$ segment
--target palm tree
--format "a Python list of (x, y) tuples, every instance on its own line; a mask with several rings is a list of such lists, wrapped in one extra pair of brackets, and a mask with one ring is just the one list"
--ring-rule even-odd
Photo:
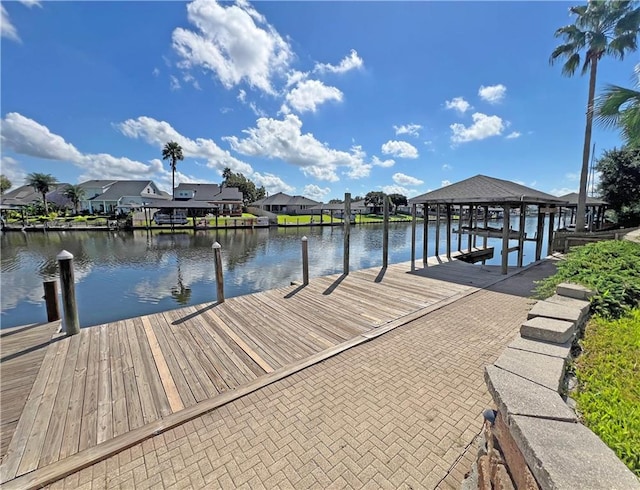
[[(606, 127), (611, 127), (616, 126), (620, 129), (627, 144), (633, 147), (640, 147), (640, 91), (615, 85), (607, 85), (605, 89), (601, 94), (596, 101), (596, 109), (597, 121)], [(637, 75), (636, 84), (640, 89), (640, 65), (636, 69)]]
[[(567, 58), (561, 70), (564, 76), (573, 76), (582, 61), (581, 71), (583, 75), (590, 72), (585, 134), (576, 223), (576, 230), (582, 230), (585, 224), (586, 192), (590, 151), (596, 81), (598, 63), (605, 54), (622, 59), (626, 53), (635, 51), (637, 47), (637, 37), (640, 30), (640, 7), (632, 8), (636, 5), (632, 1), (589, 0), (588, 4), (569, 8), (576, 17), (575, 23), (558, 29), (554, 34), (565, 42), (554, 49), (550, 57), (550, 63), (554, 64), (559, 58)], [(581, 59), (581, 54), (584, 50), (584, 59)]]
[(66, 187), (63, 193), (64, 197), (65, 197), (71, 200), (74, 206), (74, 211), (77, 216), (78, 213), (78, 207), (79, 203), (85, 196), (85, 190), (81, 186), (77, 185), (70, 185)]
[(47, 201), (46, 199), (46, 195), (50, 190), (50, 188), (58, 182), (56, 178), (49, 174), (37, 173), (29, 173), (26, 178), (26, 183), (34, 188), (37, 192), (41, 193), (45, 209), (45, 214), (48, 215), (49, 214)]
[(163, 160), (170, 160), (170, 164), (172, 171), (172, 198), (175, 199), (175, 173), (176, 169), (177, 161), (181, 161), (184, 159), (181, 146), (177, 142), (171, 141), (166, 143), (164, 147), (162, 152), (162, 156)]

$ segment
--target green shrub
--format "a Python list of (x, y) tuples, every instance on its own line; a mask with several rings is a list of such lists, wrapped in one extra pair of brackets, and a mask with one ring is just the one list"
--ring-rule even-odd
[(576, 373), (578, 380), (578, 391), (574, 395), (584, 424), (600, 437), (636, 475), (640, 477), (640, 309), (636, 308), (618, 320), (609, 320), (601, 317), (593, 319), (588, 325), (582, 342), (583, 354), (576, 360)]
[(553, 294), (557, 285), (562, 282), (570, 282), (583, 285), (598, 292), (591, 300), (593, 312), (606, 317), (617, 318), (640, 303), (640, 244), (624, 240), (622, 241), (605, 241), (593, 243), (571, 249), (565, 260), (559, 262), (557, 273), (537, 284), (536, 296), (543, 299)]

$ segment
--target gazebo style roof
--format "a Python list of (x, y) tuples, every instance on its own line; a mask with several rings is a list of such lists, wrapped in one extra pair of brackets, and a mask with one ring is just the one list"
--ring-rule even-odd
[(495, 204), (552, 204), (565, 205), (567, 200), (513, 182), (482, 175), (478, 175), (410, 199), (408, 204), (474, 204), (481, 203), (486, 205)]
[[(570, 193), (559, 197), (569, 203), (566, 207), (573, 207), (577, 206), (578, 198), (578, 193)], [(601, 199), (587, 196), (586, 201), (587, 206), (599, 206), (608, 205), (609, 203)]]

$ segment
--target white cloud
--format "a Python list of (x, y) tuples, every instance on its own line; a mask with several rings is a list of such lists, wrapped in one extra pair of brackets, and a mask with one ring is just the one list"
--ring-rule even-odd
[(1, 173), (9, 179), (12, 185), (11, 189), (21, 186), (24, 182), (26, 177), (26, 173), (21, 167), (18, 161), (11, 157), (3, 155), (0, 160)]
[(242, 89), (240, 89), (238, 93), (237, 100), (238, 100), (243, 103), (247, 102), (246, 101), (246, 91)]
[(115, 157), (107, 153), (89, 154), (81, 153), (75, 146), (67, 142), (60, 136), (53, 133), (46, 127), (18, 113), (8, 113), (2, 121), (1, 128), (1, 139), (3, 147), (9, 148), (16, 153), (39, 158), (63, 162), (70, 162), (84, 170), (81, 179), (141, 179), (150, 178), (155, 174), (162, 172), (162, 163), (156, 159), (146, 163), (135, 161), (125, 157)]
[(447, 180), (442, 180), (441, 183), (441, 187), (445, 187), (451, 185), (451, 181)]
[(324, 197), (330, 192), (330, 188), (322, 188), (314, 184), (309, 184), (304, 187), (302, 194), (307, 197), (314, 200), (319, 201), (323, 201)]
[(0, 36), (5, 37), (14, 41), (21, 42), (20, 38), (15, 27), (11, 22), (8, 14), (4, 6), (0, 3)]
[(555, 196), (562, 196), (571, 193), (576, 192), (577, 194), (578, 190), (577, 188), (561, 187), (563, 188), (554, 188), (547, 192)]
[(335, 73), (339, 73), (339, 74), (347, 72), (353, 69), (360, 69), (363, 65), (363, 60), (360, 58), (355, 50), (351, 50), (350, 54), (341, 61), (339, 65), (324, 64), (320, 63), (316, 64), (314, 70), (321, 73), (327, 73), (325, 72)]
[(565, 178), (569, 180), (570, 181), (578, 181), (581, 174), (577, 173), (570, 172), (565, 174)]
[(315, 80), (306, 80), (298, 83), (296, 87), (289, 92), (286, 96), (286, 100), (292, 108), (301, 113), (307, 111), (315, 112), (318, 105), (330, 100), (341, 102), (343, 98), (342, 92), (338, 89), (334, 87), (324, 85), (321, 81)]
[(398, 126), (394, 125), (393, 127), (396, 135), (407, 134), (411, 135), (415, 137), (419, 137), (419, 132), (422, 128), (422, 125), (416, 124), (410, 123), (410, 124)]
[(442, 165), (442, 170), (445, 171), (452, 170), (453, 167), (450, 165), (445, 163), (445, 164)]
[(424, 183), (424, 181), (414, 177), (401, 173), (395, 173), (392, 177), (392, 179), (396, 184), (404, 186), (416, 186), (420, 185)]
[(158, 77), (160, 73), (160, 70), (156, 67), (155, 67), (152, 72), (152, 73), (154, 77)]
[(181, 85), (179, 81), (175, 76), (171, 75), (170, 78), (170, 89), (173, 91), (179, 90), (181, 87)]
[(126, 136), (133, 138), (140, 138), (160, 149), (169, 141), (175, 141), (182, 146), (184, 157), (202, 158), (207, 159), (207, 167), (222, 171), (226, 166), (235, 172), (239, 172), (250, 178), (254, 171), (250, 165), (232, 156), (229, 151), (221, 149), (213, 140), (202, 138), (190, 139), (177, 132), (170, 124), (164, 121), (159, 121), (149, 117), (142, 116), (135, 119), (129, 119), (115, 126)]
[(382, 191), (386, 194), (400, 194), (405, 196), (409, 196), (413, 191), (405, 187), (398, 185), (388, 185), (382, 187)]
[(366, 169), (364, 158), (364, 152), (358, 147), (353, 147), (350, 152), (332, 149), (319, 141), (310, 133), (301, 133), (302, 122), (297, 115), (289, 114), (281, 120), (270, 118), (259, 118), (256, 123), (256, 127), (243, 130), (247, 138), (241, 139), (235, 136), (225, 137), (231, 146), (233, 150), (245, 155), (279, 159), (296, 166), (300, 167), (304, 174), (320, 180), (333, 181), (339, 180), (336, 172), (338, 168), (344, 166), (356, 175), (363, 174)]
[(513, 131), (513, 132), (506, 136), (506, 139), (515, 139), (520, 137), (521, 135), (521, 133), (517, 131)]
[(18, 113), (7, 113), (2, 121), (0, 138), (2, 146), (10, 149), (17, 153), (44, 159), (64, 161), (79, 161), (83, 155), (71, 144), (66, 142), (61, 136), (51, 133), (48, 128)]
[(41, 4), (40, 0), (19, 0), (22, 4), (30, 8), (36, 6), (38, 7), (42, 7)]
[(418, 150), (414, 146), (407, 142), (403, 141), (394, 140), (390, 140), (382, 145), (381, 150), (383, 154), (388, 155), (392, 155), (396, 157), (403, 158), (409, 158), (414, 159), (419, 157)]
[(198, 90), (202, 90), (199, 84), (198, 80), (196, 80), (194, 76), (189, 73), (184, 73), (183, 76), (183, 81), (187, 83), (191, 83), (194, 88)]
[(271, 80), (275, 74), (284, 74), (292, 58), (290, 46), (266, 20), (244, 0), (226, 7), (212, 0), (195, 0), (187, 6), (187, 19), (196, 27), (196, 31), (177, 27), (172, 34), (172, 47), (182, 59), (179, 66), (186, 68), (198, 67), (213, 72), (226, 88), (230, 88), (244, 81), (253, 87), (268, 93), (274, 93)]
[(279, 192), (290, 193), (294, 191), (296, 188), (287, 184), (279, 177), (275, 175), (268, 173), (262, 174), (258, 172), (254, 172), (251, 176), (257, 186), (264, 186), (265, 188), (270, 194), (274, 194)]
[(451, 100), (445, 101), (445, 105), (446, 109), (451, 109), (455, 110), (461, 114), (465, 113), (465, 112), (471, 108), (471, 105), (462, 97), (456, 97)]
[(501, 118), (497, 116), (490, 116), (480, 113), (475, 113), (472, 115), (473, 123), (470, 127), (466, 127), (462, 124), (457, 123), (450, 125), (452, 132), (451, 142), (458, 143), (468, 142), (476, 140), (481, 140), (493, 136), (501, 135), (505, 128), (505, 124)]
[(391, 159), (382, 160), (377, 157), (378, 156), (373, 156), (372, 159), (372, 165), (386, 168), (391, 167), (395, 164), (395, 160)]
[(503, 100), (506, 94), (507, 87), (501, 84), (499, 84), (492, 86), (482, 86), (479, 88), (478, 95), (484, 100), (490, 103), (494, 104), (499, 102)]

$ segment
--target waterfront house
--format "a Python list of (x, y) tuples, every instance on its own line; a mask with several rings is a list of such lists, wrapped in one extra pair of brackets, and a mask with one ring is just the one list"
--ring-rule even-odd
[[(42, 197), (41, 193), (35, 190), (33, 186), (26, 184), (4, 193), (1, 202), (4, 209), (15, 209), (30, 205), (41, 201)], [(46, 195), (47, 202), (56, 205), (60, 208), (70, 208), (74, 207), (70, 200), (63, 195), (65, 190), (70, 185), (67, 183), (58, 183), (50, 186), (50, 190)]]
[(243, 196), (240, 190), (234, 187), (222, 187), (217, 184), (201, 183), (180, 183), (175, 189), (175, 202), (188, 203), (188, 208), (196, 208), (201, 205), (200, 209), (208, 211), (212, 210), (219, 215), (225, 215), (238, 216), (242, 214)]
[(321, 203), (307, 198), (303, 196), (291, 196), (281, 192), (277, 193), (254, 202), (248, 205), (251, 207), (276, 214), (308, 214), (308, 210)]
[(148, 201), (152, 199), (157, 200), (170, 200), (171, 196), (167, 193), (160, 190), (154, 182), (150, 180), (122, 180), (118, 181), (110, 180), (89, 180), (78, 185), (85, 191), (85, 197), (80, 203), (81, 210), (86, 210), (92, 213), (114, 213), (118, 211), (126, 211), (140, 207)]

